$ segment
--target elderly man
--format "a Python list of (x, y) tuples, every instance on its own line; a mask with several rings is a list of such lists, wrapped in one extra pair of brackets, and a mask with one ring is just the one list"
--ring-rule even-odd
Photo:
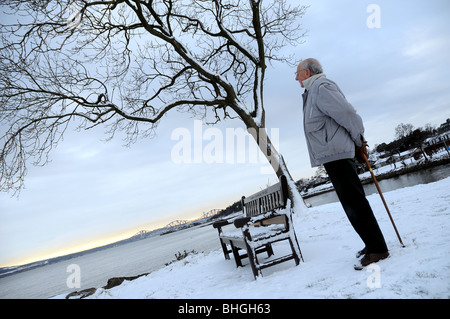
[(390, 256), (382, 233), (368, 201), (367, 200), (356, 170), (355, 157), (361, 162), (366, 150), (363, 136), (364, 130), (362, 119), (348, 102), (337, 84), (327, 78), (323, 72), (322, 67), (318, 61), (310, 58), (302, 61), (298, 66), (296, 74), (296, 79), (305, 90), (303, 96), (304, 129), (312, 168), (323, 164), (327, 172), (349, 221), (364, 243), (366, 247), (357, 253), (357, 257), (363, 256), (359, 265), (355, 265), (356, 270)]

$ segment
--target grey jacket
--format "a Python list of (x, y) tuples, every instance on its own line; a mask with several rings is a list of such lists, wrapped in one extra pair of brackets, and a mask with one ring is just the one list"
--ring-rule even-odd
[(361, 137), (363, 136), (364, 128), (362, 120), (353, 107), (346, 99), (344, 95), (335, 82), (326, 78), (324, 74), (320, 74), (308, 79), (307, 85), (303, 84), (307, 89), (303, 95), (303, 99), (304, 129), (312, 168), (322, 164), (341, 159), (354, 158), (355, 154), (355, 145), (359, 147), (362, 145)]

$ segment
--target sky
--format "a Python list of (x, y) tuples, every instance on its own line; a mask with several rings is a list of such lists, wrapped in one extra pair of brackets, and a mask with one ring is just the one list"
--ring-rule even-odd
[[(242, 195), (249, 195), (277, 181), (275, 174), (270, 172), (264, 159), (251, 157), (248, 149), (243, 163), (225, 154), (211, 163), (208, 157), (194, 158), (194, 152), (207, 151), (213, 141), (221, 136), (225, 146), (227, 132), (236, 132), (244, 126), (237, 120), (224, 121), (213, 127), (204, 125), (188, 114), (170, 113), (159, 126), (154, 139), (141, 139), (127, 148), (119, 135), (107, 142), (104, 130), (100, 127), (86, 131), (69, 131), (51, 155), (51, 162), (42, 168), (29, 165), (24, 188), (17, 197), (5, 192), (0, 194), (0, 266), (16, 265), (91, 248), (131, 236), (141, 230), (150, 230), (162, 227), (177, 219), (193, 219), (212, 209), (224, 208), (240, 199)], [(429, 124), (438, 126), (450, 117), (450, 64), (447, 57), (450, 50), (450, 20), (450, 2), (446, 0), (412, 1), (389, 0), (379, 1), (309, 0), (300, 3), (310, 6), (302, 20), (303, 27), (308, 31), (303, 44), (289, 49), (294, 54), (296, 61), (310, 57), (318, 58), (327, 77), (336, 82), (363, 119), (365, 127), (365, 136), (370, 146), (394, 140), (396, 126), (401, 123), (411, 123), (415, 129)], [(316, 172), (310, 166), (302, 125), (302, 89), (295, 79), (295, 68), (280, 63), (270, 66), (266, 73), (264, 96), (268, 131), (284, 158), (294, 180), (311, 177)], [(179, 160), (179, 145), (191, 145), (192, 161)]]

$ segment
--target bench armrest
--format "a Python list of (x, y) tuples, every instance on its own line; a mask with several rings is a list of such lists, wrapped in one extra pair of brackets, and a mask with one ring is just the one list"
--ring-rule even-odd
[(241, 228), (247, 224), (252, 218), (248, 217), (241, 217), (243, 218), (238, 218), (234, 220), (234, 224), (236, 228)]
[(232, 222), (228, 220), (220, 220), (213, 223), (213, 225), (214, 228), (220, 228), (227, 225), (231, 224)]

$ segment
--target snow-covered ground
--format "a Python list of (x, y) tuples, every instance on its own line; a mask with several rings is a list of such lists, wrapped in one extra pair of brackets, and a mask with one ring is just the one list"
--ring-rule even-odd
[[(304, 214), (294, 216), (295, 227), (304, 259), (298, 266), (292, 261), (264, 270), (263, 277), (254, 280), (249, 266), (236, 268), (233, 260), (225, 260), (220, 249), (209, 253), (191, 254), (184, 259), (132, 281), (126, 281), (116, 287), (109, 289), (100, 288), (88, 298), (123, 298), (212, 299), (233, 299), (366, 298), (430, 298), (449, 299), (450, 293), (450, 176), (437, 182), (383, 193), (405, 246), (401, 246), (379, 196), (375, 194), (368, 197), (383, 231), (390, 250), (390, 257), (360, 271), (354, 270), (353, 266), (357, 261), (355, 254), (363, 245), (350, 225), (339, 203), (334, 203), (306, 209)], [(275, 254), (287, 248), (284, 243), (275, 248)]]

